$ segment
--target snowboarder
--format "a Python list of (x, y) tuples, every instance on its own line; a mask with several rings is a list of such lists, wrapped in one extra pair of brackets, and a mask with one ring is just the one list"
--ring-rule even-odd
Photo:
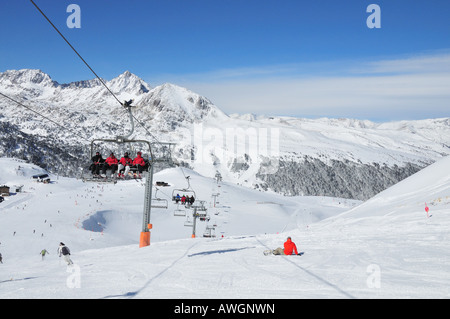
[(73, 263), (70, 258), (70, 251), (69, 249), (64, 243), (60, 242), (60, 247), (59, 245), (58, 252), (60, 258), (62, 254), (64, 256), (64, 260), (66, 261), (68, 265), (72, 265)]
[(43, 261), (46, 254), (50, 254), (49, 253), (46, 249), (43, 249), (40, 253), (42, 258), (42, 262)]
[(274, 255), (291, 255), (294, 253), (296, 254), (294, 255), (299, 255), (295, 244), (292, 240), (291, 237), (287, 237), (287, 239), (285, 243), (284, 244), (284, 249), (282, 248), (278, 248), (274, 250), (270, 251), (272, 250), (266, 251), (270, 254), (271, 253)]
[(2, 260), (2, 256), (0, 252), (0, 263), (3, 264)]

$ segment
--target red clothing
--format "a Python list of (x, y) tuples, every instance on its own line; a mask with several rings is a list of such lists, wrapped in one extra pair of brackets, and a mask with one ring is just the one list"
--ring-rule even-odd
[(118, 163), (118, 159), (115, 157), (110, 157), (112, 156), (108, 157), (105, 161), (108, 165), (117, 165)]
[(284, 244), (284, 251), (285, 255), (292, 255), (293, 250), (297, 256), (297, 253), (298, 255), (297, 248), (294, 242), (293, 243), (289, 237), (286, 242)]
[(131, 166), (132, 164), (132, 162), (131, 158), (127, 157), (128, 158), (122, 157), (120, 161), (119, 162), (124, 166)]
[(133, 161), (133, 165), (138, 165), (145, 166), (145, 162), (143, 158), (138, 154), (136, 158)]

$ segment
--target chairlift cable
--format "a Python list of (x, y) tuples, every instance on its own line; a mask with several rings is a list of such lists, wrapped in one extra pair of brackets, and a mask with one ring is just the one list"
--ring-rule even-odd
[[(124, 102), (123, 104), (117, 97), (109, 88), (105, 83), (102, 78), (101, 79), (98, 75), (79, 53), (59, 30), (36, 4), (33, 0), (30, 0), (31, 2), (36, 8), (51, 25), (56, 31), (64, 40), (78, 56), (90, 70), (107, 90), (108, 90), (118, 103), (122, 106), (124, 106)], [(133, 114), (132, 116), (144, 129), (158, 144), (162, 145), (162, 143), (143, 125)]]
[(38, 115), (56, 125), (64, 130), (68, 131), (77, 136), (87, 141), (89, 140), (76, 132), (60, 124), (48, 117), (42, 114), (37, 111), (32, 109), (31, 107), (27, 106), (20, 102), (0, 92), (0, 95), (21, 106)]
[(117, 101), (121, 105), (123, 106), (123, 104), (117, 97), (108, 87), (104, 82), (91, 67), (83, 58), (78, 52), (72, 45), (59, 30), (51, 21), (45, 14), (36, 4), (33, 0), (30, 0), (31, 2), (36, 8), (51, 25), (56, 31), (72, 49), (84, 63), (97, 78), (102, 84), (112, 95)]

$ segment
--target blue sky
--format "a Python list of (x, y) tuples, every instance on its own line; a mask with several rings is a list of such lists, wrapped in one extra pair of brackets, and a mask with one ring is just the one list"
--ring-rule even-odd
[[(128, 69), (153, 86), (168, 82), (183, 86), (207, 97), (227, 113), (248, 113), (305, 117), (347, 117), (376, 120), (420, 119), (450, 116), (450, 22), (450, 0), (347, 0), (343, 1), (321, 0), (157, 0), (126, 1), (106, 0), (34, 0), (100, 76), (109, 80)], [(33, 68), (42, 70), (61, 83), (94, 78), (94, 76), (28, 0), (0, 0), (0, 72), (11, 69)], [(378, 4), (381, 10), (381, 28), (370, 29), (365, 22), (370, 14), (366, 12), (368, 4)], [(81, 28), (68, 28), (66, 21), (70, 14), (66, 10), (70, 3), (79, 5), (81, 12)]]

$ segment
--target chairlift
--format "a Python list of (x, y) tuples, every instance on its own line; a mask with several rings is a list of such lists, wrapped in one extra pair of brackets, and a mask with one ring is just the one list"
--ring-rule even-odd
[(180, 202), (183, 195), (190, 198), (193, 197), (195, 198), (193, 199), (197, 199), (197, 197), (195, 191), (191, 188), (189, 180), (191, 176), (187, 176), (186, 179), (188, 183), (188, 187), (187, 188), (179, 189), (174, 189), (172, 193), (172, 201), (177, 203)]
[(205, 231), (203, 235), (203, 237), (208, 238), (212, 238), (217, 236), (212, 232), (215, 230), (215, 227), (208, 225), (207, 224)]
[(205, 205), (205, 201), (201, 200), (194, 202), (197, 204), (193, 205), (192, 205), (188, 208), (191, 208), (197, 211), (198, 212), (206, 212), (207, 210), (206, 206)]
[(194, 206), (192, 206), (190, 207), (194, 209), (194, 216), (200, 219), (200, 221), (209, 221), (210, 219), (210, 217), (207, 212), (207, 209), (204, 204), (206, 202), (204, 201), (199, 201), (199, 204)]
[[(127, 110), (129, 114), (131, 126), (131, 130), (127, 134), (123, 136), (117, 136), (113, 139), (109, 138), (98, 138), (91, 140), (90, 151), (90, 160), (94, 155), (94, 145), (101, 145), (104, 150), (106, 144), (114, 144), (120, 146), (125, 144), (129, 144), (128, 148), (133, 148), (138, 145), (140, 149), (145, 144), (148, 148), (148, 159), (146, 167), (143, 170), (147, 172), (155, 160), (153, 155), (151, 143), (147, 140), (133, 139), (130, 138), (134, 131), (134, 122), (133, 117), (131, 111), (131, 104), (134, 100), (129, 100), (131, 101), (126, 101), (122, 104)], [(92, 176), (88, 176), (84, 175), (82, 169), (82, 177), (83, 181), (102, 182), (117, 183), (117, 180), (115, 176), (107, 177), (112, 175), (106, 175), (106, 177)]]
[(100, 175), (94, 175), (90, 172), (92, 171), (85, 172), (84, 169), (81, 169), (81, 180), (84, 182), (92, 182), (106, 184), (115, 184), (117, 183), (117, 179), (115, 176), (111, 177), (106, 177), (108, 176), (107, 174), (104, 178)]
[(180, 209), (179, 206), (178, 206), (176, 210), (174, 212), (174, 216), (178, 216), (182, 217), (186, 216), (186, 211), (184, 209)]
[(201, 213), (197, 213), (197, 215), (200, 221), (208, 221), (210, 220), (210, 216), (205, 212), (199, 212)]
[(165, 199), (155, 198), (151, 200), (153, 201), (152, 202), (151, 207), (154, 208), (158, 208), (167, 209), (168, 207), (168, 201)]
[[(90, 150), (90, 158), (94, 157), (94, 145), (100, 144), (104, 147), (109, 144), (121, 145), (126, 143), (142, 145), (146, 145), (148, 149), (148, 155), (149, 159), (145, 160), (146, 164), (143, 169), (143, 172), (147, 172), (150, 165), (152, 165), (152, 147), (149, 141), (144, 140), (132, 139), (127, 139), (129, 138), (119, 136), (114, 139), (103, 139), (101, 138), (92, 140)], [(129, 179), (138, 178), (138, 176), (134, 176), (137, 172), (137, 168), (131, 167), (128, 173), (130, 175), (123, 178), (117, 178), (117, 174), (107, 170), (107, 174), (104, 176), (92, 174), (93, 173), (89, 170), (86, 171), (82, 170), (82, 180), (85, 182), (108, 183), (117, 183), (118, 180), (124, 180)], [(118, 160), (120, 159), (120, 156), (117, 156)]]
[(157, 194), (158, 188), (156, 188), (155, 192), (155, 198), (152, 198), (151, 203), (151, 207), (154, 208), (158, 208), (167, 209), (168, 207), (168, 200), (159, 198), (156, 196)]
[(194, 222), (189, 219), (189, 218), (188, 216), (184, 223), (184, 226), (188, 227), (192, 227), (194, 226)]

